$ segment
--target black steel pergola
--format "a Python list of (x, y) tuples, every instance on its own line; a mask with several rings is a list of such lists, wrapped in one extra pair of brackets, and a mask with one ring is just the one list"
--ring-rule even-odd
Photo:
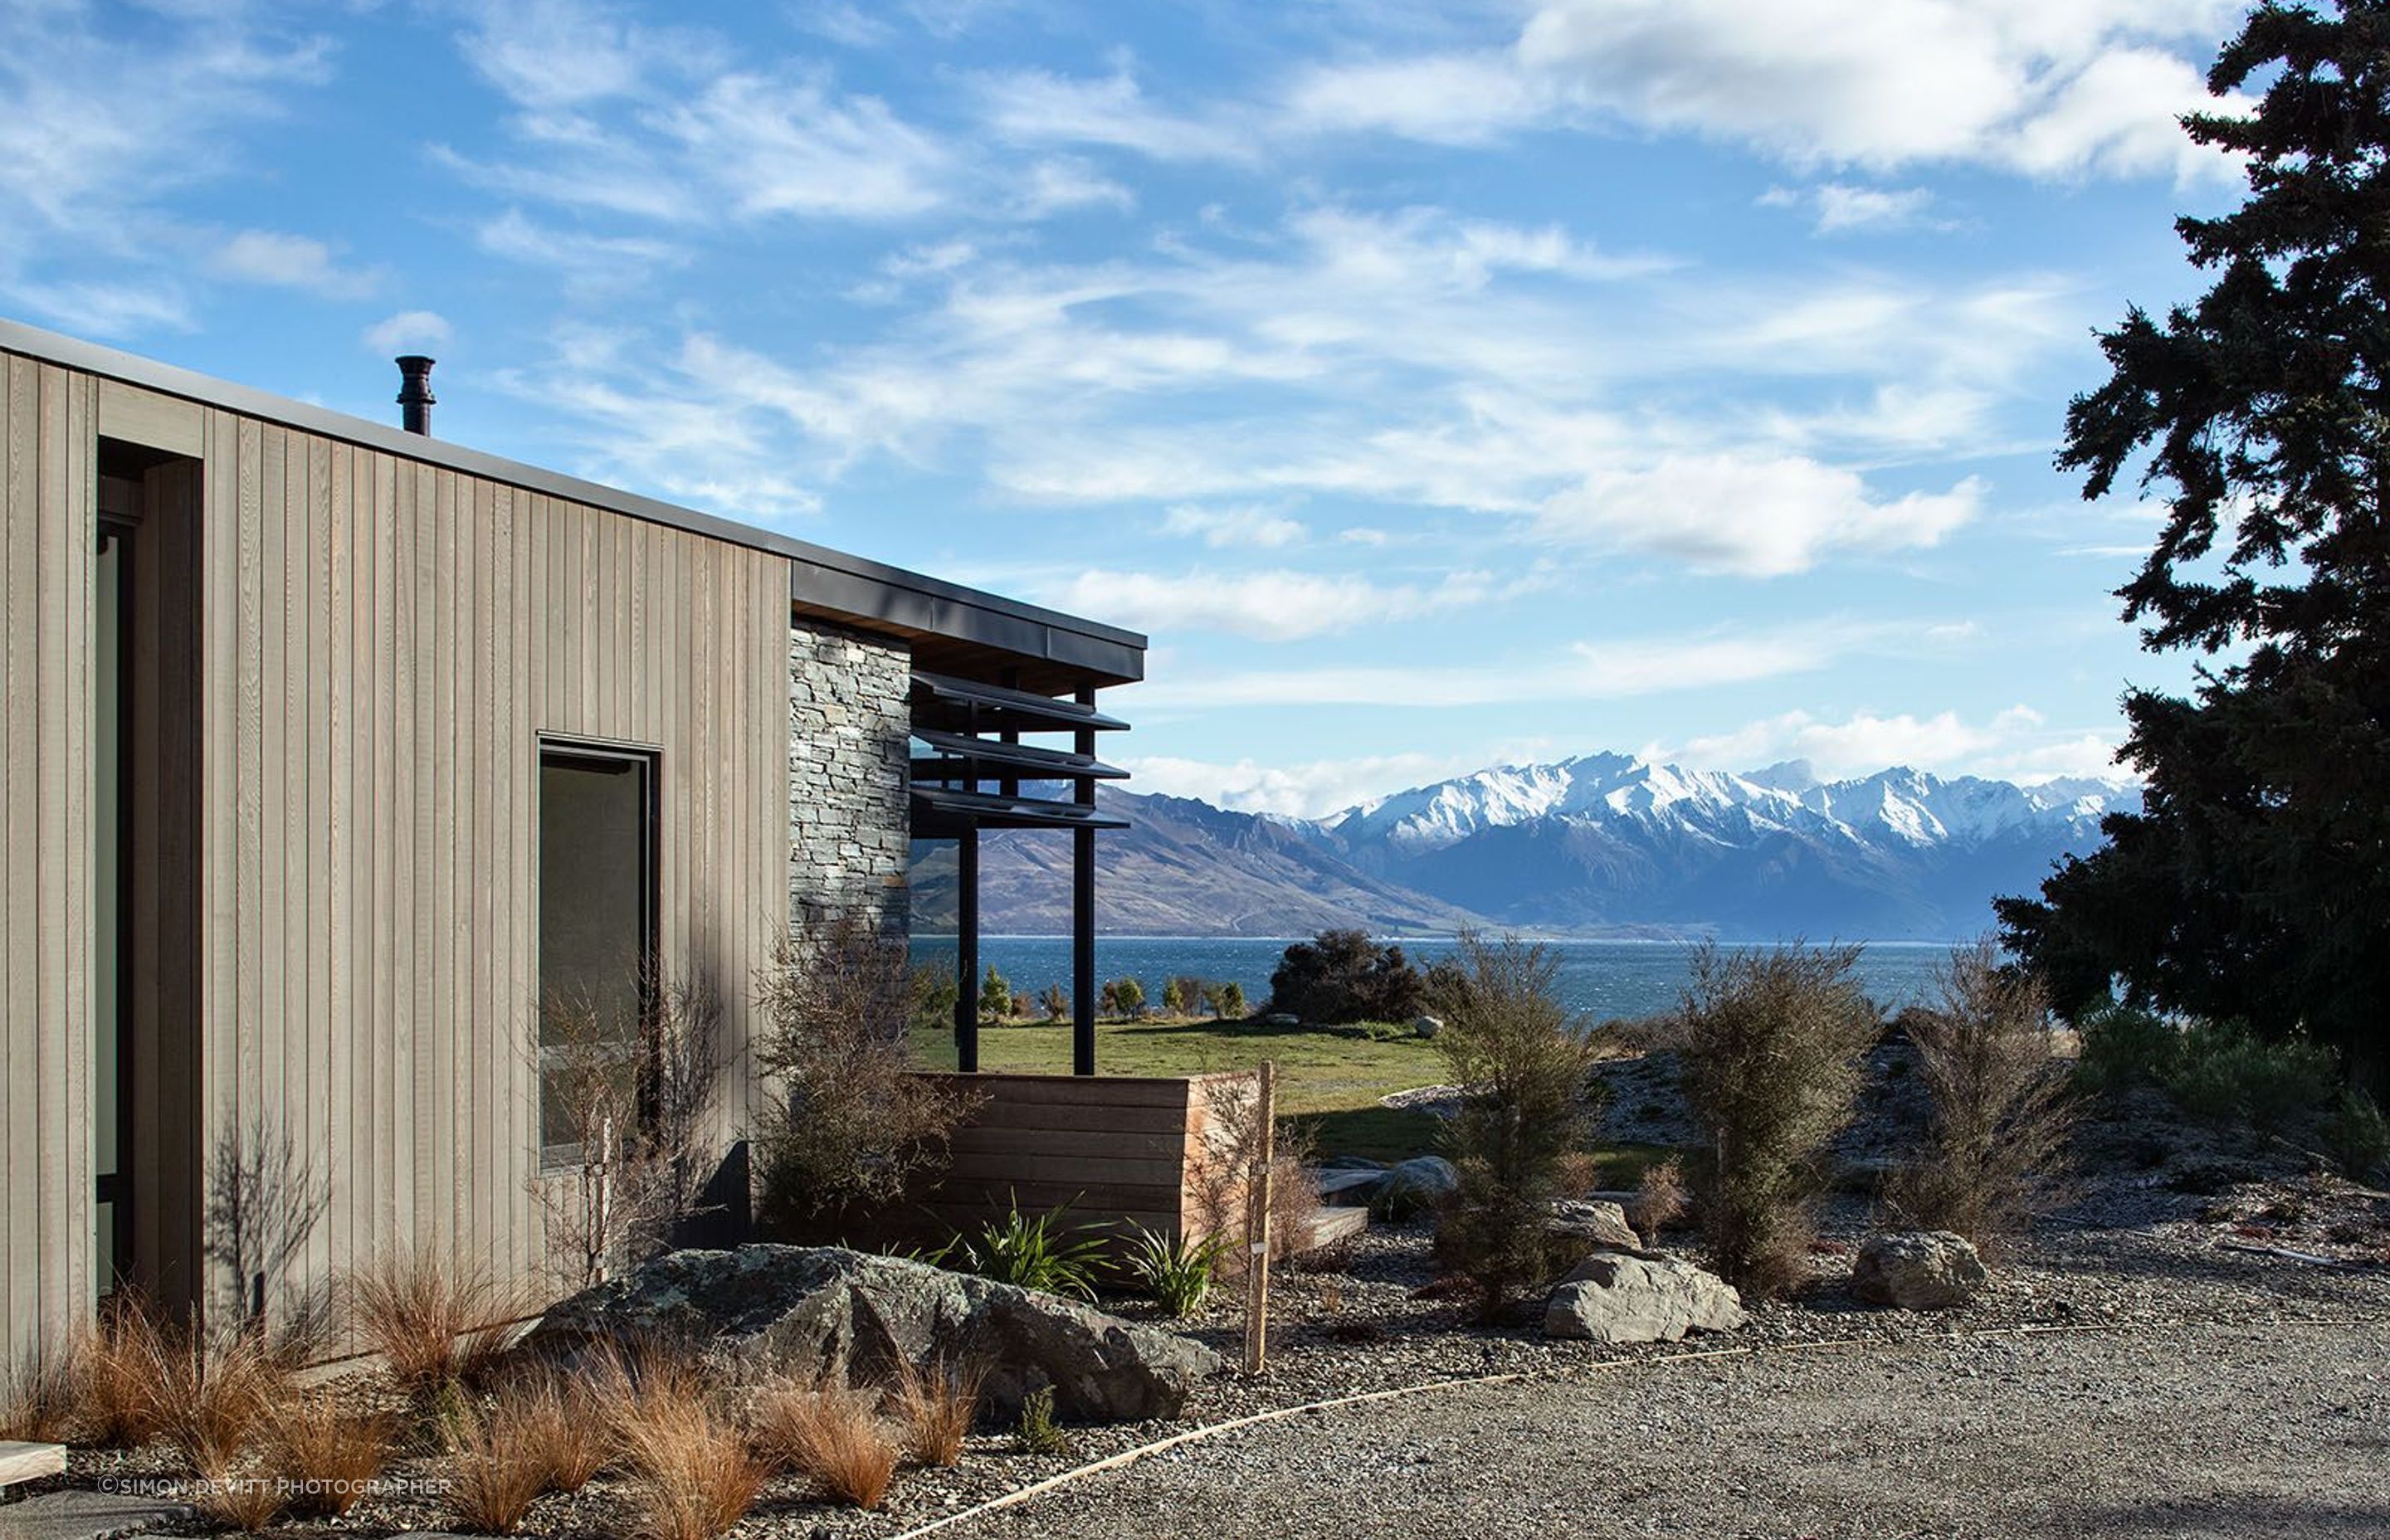
[[(1069, 829), (1074, 841), (1072, 904), (1073, 1074), (1096, 1072), (1095, 838), (1098, 830), (1128, 828), (1127, 820), (1097, 810), (1097, 782), (1127, 778), (1127, 772), (1096, 758), (1096, 733), (1125, 730), (1129, 724), (1096, 711), (1094, 687), (1082, 686), (1072, 699), (919, 671), (912, 675), (911, 820), (914, 839), (957, 841), (957, 998), (955, 1022), (958, 1069), (978, 1071), (979, 837), (984, 829)], [(1023, 743), (1022, 735), (1071, 734), (1070, 750)]]

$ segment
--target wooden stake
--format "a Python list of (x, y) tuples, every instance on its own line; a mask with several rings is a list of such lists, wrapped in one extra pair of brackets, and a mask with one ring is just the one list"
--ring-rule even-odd
[(1249, 1182), (1247, 1307), (1244, 1372), (1252, 1377), (1266, 1370), (1272, 1193), (1271, 1173), (1274, 1163), (1275, 1061), (1265, 1061), (1259, 1071), (1257, 1153)]

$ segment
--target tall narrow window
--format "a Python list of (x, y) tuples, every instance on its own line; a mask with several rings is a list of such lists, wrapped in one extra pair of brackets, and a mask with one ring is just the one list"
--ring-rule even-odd
[(655, 762), (651, 755), (592, 748), (545, 746), (540, 763), (539, 934), (542, 1147), (546, 1164), (574, 1163), (590, 1139), (631, 1131), (611, 1126), (633, 1102), (613, 1088), (636, 1078), (640, 1029), (648, 1003), (656, 948)]

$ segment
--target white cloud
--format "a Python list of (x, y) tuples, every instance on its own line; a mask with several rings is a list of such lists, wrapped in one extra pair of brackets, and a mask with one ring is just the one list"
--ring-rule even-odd
[(1248, 757), (1228, 764), (1167, 756), (1130, 757), (1123, 764), (1134, 774), (1130, 788), (1138, 793), (1200, 798), (1217, 807), (1314, 819), (1355, 805), (1391, 789), (1430, 783), (1481, 768), (1485, 760), (1470, 756), (1408, 752), (1339, 760), (1322, 760), (1281, 765), (1264, 765)]
[(178, 286), (170, 280), (118, 282), (106, 281), (50, 283), (18, 280), (6, 286), (9, 296), (70, 332), (102, 338), (123, 338), (151, 329), (190, 330), (193, 325), (188, 303)]
[(2123, 776), (2114, 763), (2115, 741), (2102, 734), (2076, 729), (2050, 730), (2041, 713), (2022, 704), (1998, 712), (1986, 720), (1971, 722), (1951, 709), (1927, 715), (1859, 712), (1842, 721), (1822, 720), (1804, 711), (1790, 712), (1678, 745), (1649, 744), (1641, 751), (1642, 758), (1740, 773), (1783, 760), (1805, 760), (1822, 779), (1870, 775), (1896, 764), (1944, 774), (1972, 774), (2029, 783), (2062, 776)]
[(311, 237), (273, 231), (253, 229), (238, 232), (225, 241), (210, 260), (211, 270), (218, 276), (239, 282), (307, 290), (331, 298), (349, 298), (369, 293), (379, 285), (380, 274), (341, 268), (328, 244)]
[(1047, 597), (1060, 609), (1094, 617), (1111, 616), (1156, 634), (1183, 630), (1224, 632), (1266, 641), (1290, 641), (1473, 607), (1542, 584), (1536, 576), (1501, 584), (1485, 572), (1457, 572), (1432, 585), (1389, 584), (1355, 575), (1328, 575), (1283, 571), (1238, 573), (1197, 569), (1178, 575), (1096, 570), (1082, 573)]
[(361, 337), (365, 345), (376, 353), (394, 356), (413, 353), (426, 353), (447, 345), (454, 333), (450, 323), (439, 314), (425, 309), (397, 313), (366, 328)]
[(1124, 212), (1136, 208), (1136, 195), (1129, 187), (1099, 173), (1088, 162), (1074, 156), (1042, 158), (1030, 165), (1010, 204), (1013, 216), (1033, 221), (1068, 211), (1097, 206), (1112, 208)]
[(1011, 143), (1028, 145), (1070, 144), (1102, 146), (1133, 150), (1163, 161), (1252, 160), (1259, 150), (1246, 132), (1229, 124), (1171, 112), (1148, 101), (1136, 79), (1124, 68), (1103, 78), (1068, 77), (1039, 70), (983, 76), (977, 84), (983, 113), (991, 130)]
[(1873, 495), (1858, 474), (1805, 458), (1726, 453), (1666, 457), (1648, 467), (1602, 472), (1547, 501), (1536, 523), (1538, 533), (1552, 541), (1672, 556), (1703, 570), (1769, 578), (1808, 570), (1828, 554), (1847, 550), (1876, 552), (1931, 546), (1975, 515), (1982, 500), (1983, 485), (1972, 477), (1941, 494), (1913, 493), (1889, 500)]
[(944, 201), (951, 160), (941, 141), (906, 122), (878, 97), (835, 94), (821, 79), (739, 74), (718, 77), (695, 99), (663, 111), (660, 122), (685, 153), (687, 167), (721, 186), (738, 212), (752, 218), (785, 214), (887, 220), (919, 214)]
[(660, 269), (683, 265), (690, 254), (677, 243), (650, 237), (595, 235), (542, 224), (515, 208), (480, 226), (476, 241), (485, 250), (512, 261), (550, 268), (562, 275), (576, 294), (601, 293), (642, 283)]
[(1217, 548), (1237, 546), (1275, 548), (1302, 544), (1308, 538), (1307, 526), (1268, 507), (1258, 505), (1212, 507), (1179, 505), (1169, 509), (1163, 526), (1166, 533), (1201, 537), (1207, 545)]
[(1972, 163), (2035, 176), (2169, 174), (2182, 181), (2230, 174), (2226, 157), (2191, 146), (2174, 120), (2183, 111), (2213, 106), (2193, 66), (2174, 50), (2209, 46), (2239, 15), (2238, 0), (1789, 0), (1756, 7), (1741, 0), (1541, 0), (1510, 48), (1452, 51), (1321, 65), (1297, 79), (1281, 107), (1290, 124), (1318, 131), (1378, 131), (1441, 144), (1478, 144), (1524, 128), (1623, 125), (1741, 142), (1798, 167)]
[(1829, 182), (1803, 188), (1772, 187), (1757, 200), (1765, 206), (1802, 210), (1809, 213), (1818, 235), (1831, 235), (1857, 230), (1901, 229), (1930, 223), (1936, 228), (1950, 228), (1949, 222), (1928, 222), (1927, 212), (1935, 200), (1930, 189), (1919, 187), (1891, 188)]
[(1176, 709), (1348, 706), (1436, 709), (1614, 699), (1746, 683), (1816, 672), (1895, 635), (1884, 627), (1833, 621), (1737, 634), (1715, 632), (1574, 645), (1557, 655), (1444, 666), (1354, 665), (1185, 675), (1160, 675), (1139, 687), (1138, 709), (1151, 712)]

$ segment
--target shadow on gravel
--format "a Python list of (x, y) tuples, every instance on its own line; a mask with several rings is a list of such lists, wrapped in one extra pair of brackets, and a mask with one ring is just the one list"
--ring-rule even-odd
[(2268, 1540), (2300, 1540), (2304, 1537), (2381, 1536), (2390, 1533), (2390, 1504), (2253, 1495), (2132, 1507), (2088, 1507), (2072, 1510), (2079, 1532), (2104, 1535), (2261, 1536)]

